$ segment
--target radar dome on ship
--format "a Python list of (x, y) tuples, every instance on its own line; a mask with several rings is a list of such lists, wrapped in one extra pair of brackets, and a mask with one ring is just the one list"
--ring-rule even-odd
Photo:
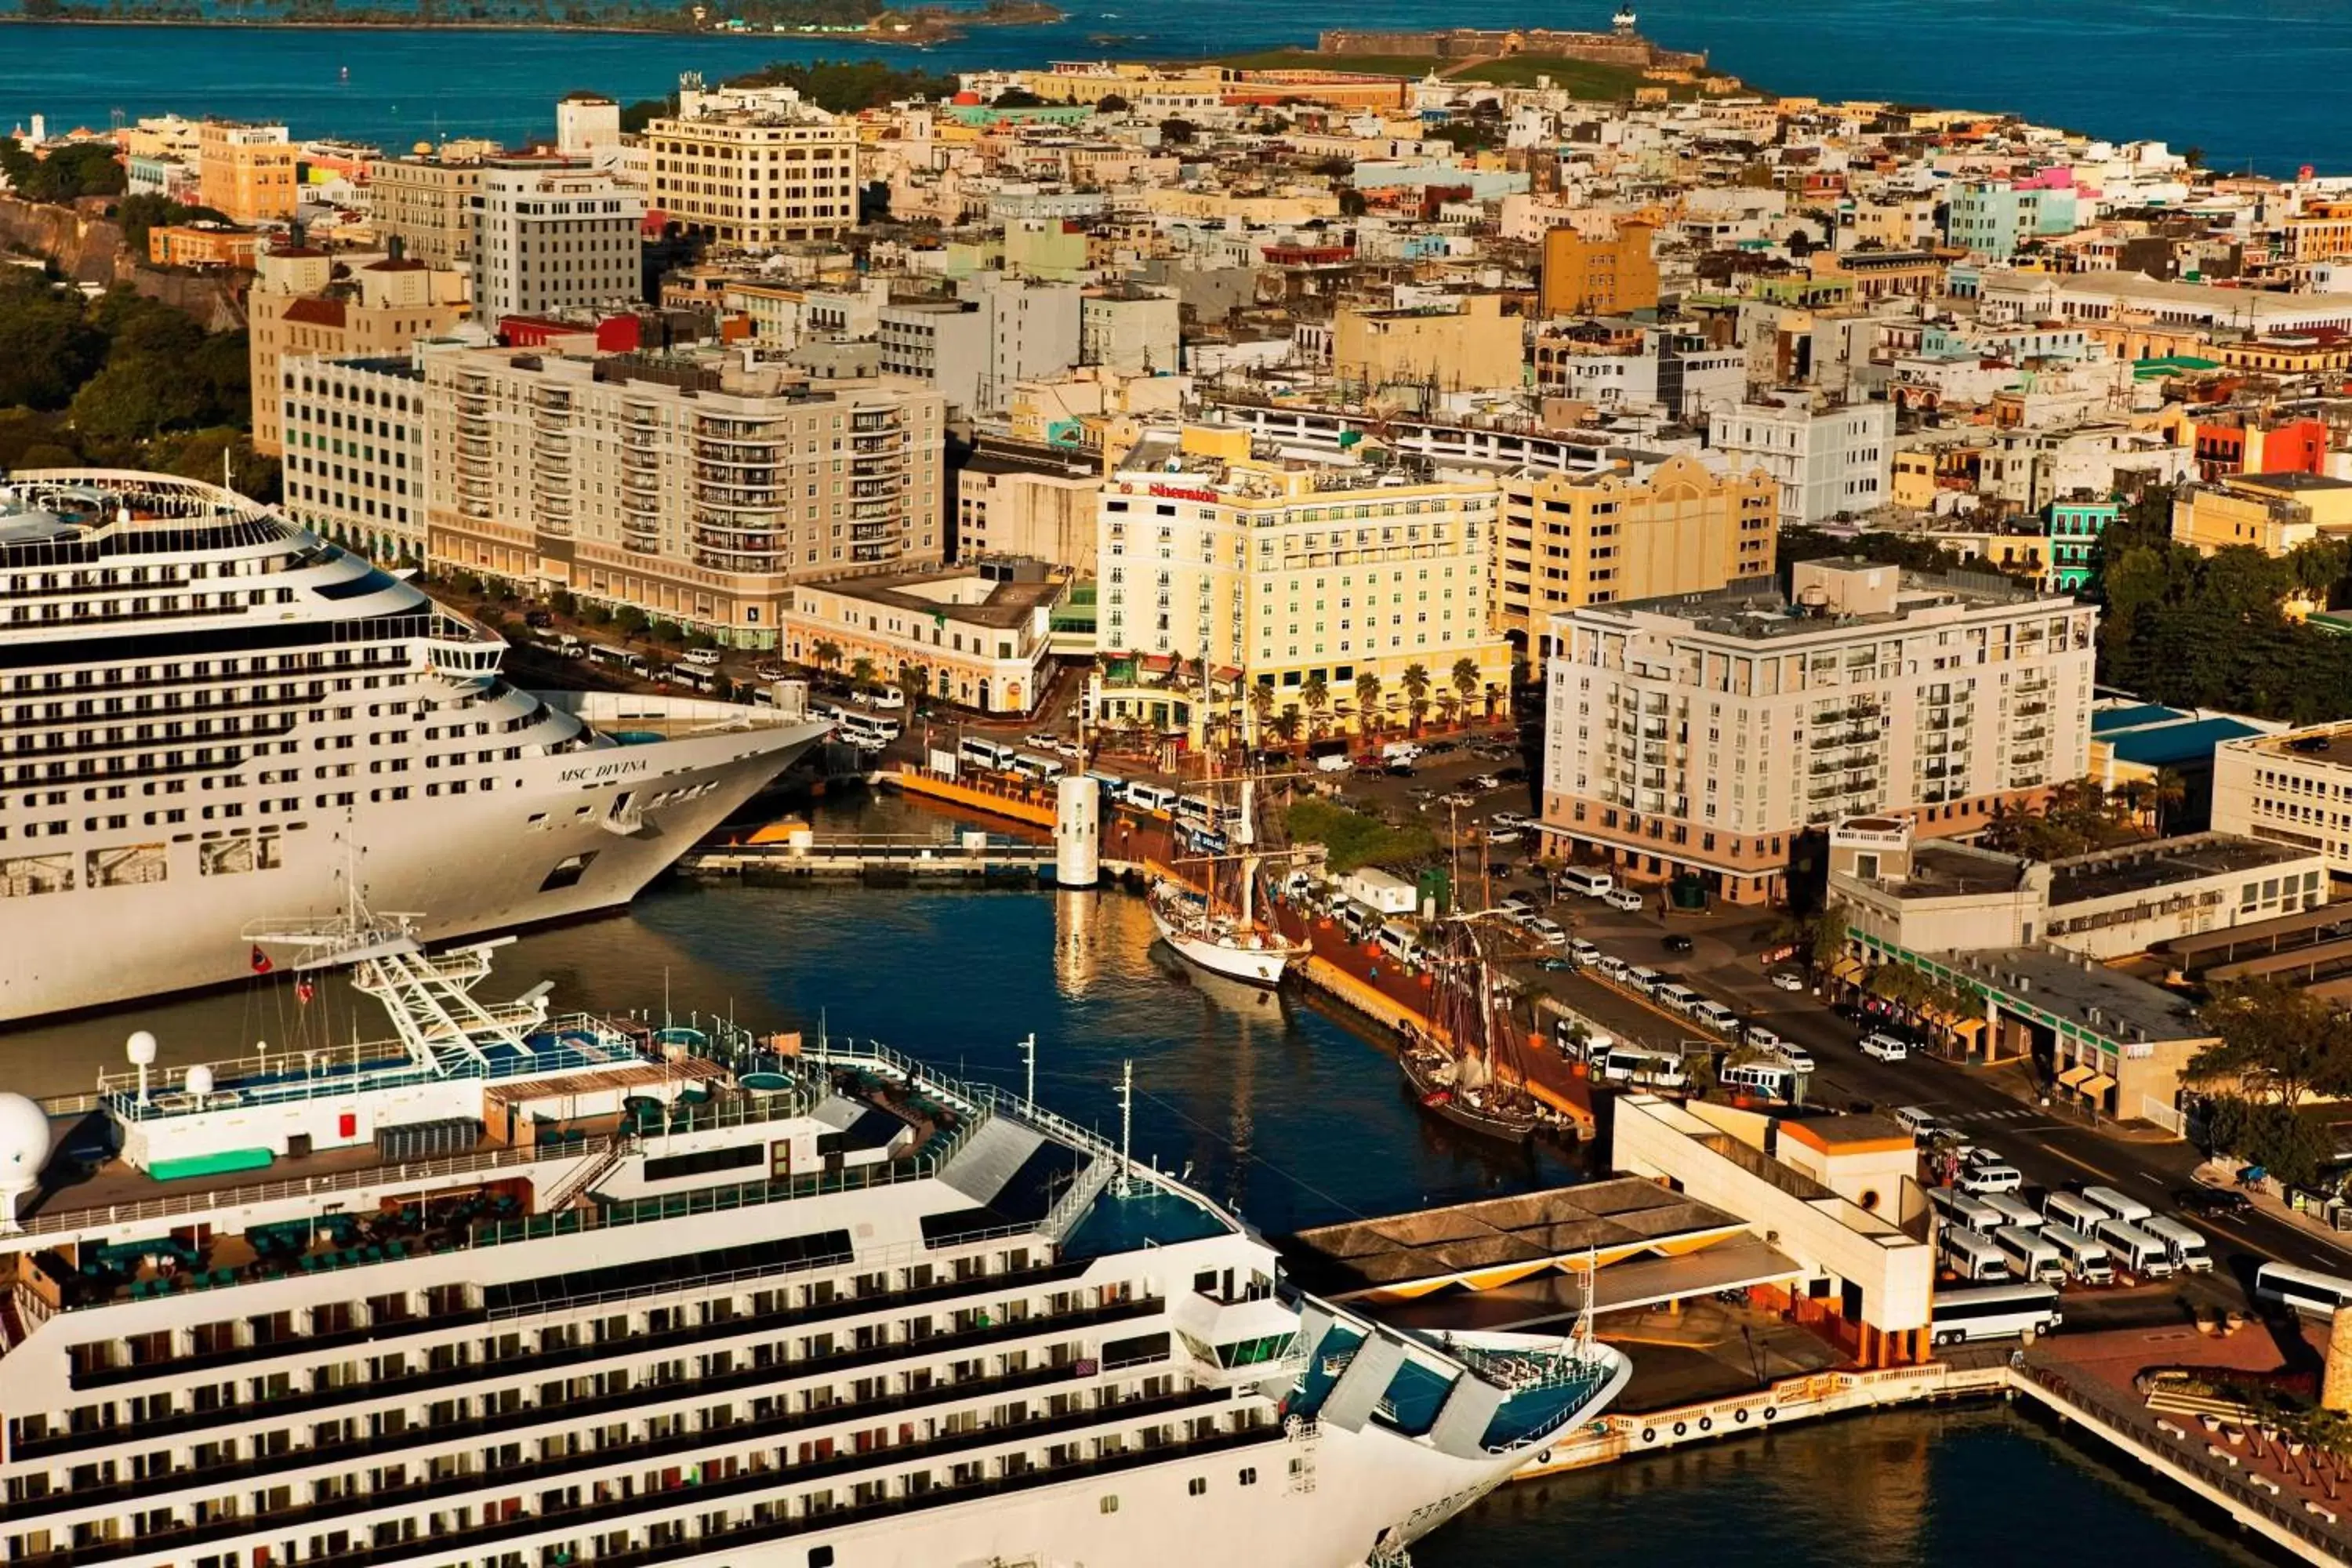
[(53, 1139), (48, 1116), (34, 1100), (18, 1093), (0, 1093), (0, 1193), (26, 1190), (35, 1184), (48, 1157)]

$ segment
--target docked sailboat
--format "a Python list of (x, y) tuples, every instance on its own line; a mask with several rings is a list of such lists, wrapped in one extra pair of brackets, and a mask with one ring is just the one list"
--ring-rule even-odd
[(1421, 1107), (1434, 1117), (1482, 1135), (1524, 1144), (1541, 1131), (1565, 1130), (1567, 1122), (1528, 1091), (1517, 1032), (1470, 921), (1457, 918), (1433, 927), (1434, 953), (1431, 1026), (1426, 1033), (1415, 1032), (1398, 1053), (1405, 1082)]
[[(1171, 879), (1160, 879), (1152, 886), (1146, 900), (1155, 925), (1170, 948), (1187, 961), (1211, 973), (1264, 986), (1277, 986), (1292, 960), (1305, 957), (1310, 949), (1305, 941), (1290, 938), (1256, 914), (1257, 875), (1265, 858), (1254, 813), (1254, 784), (1244, 780), (1240, 815), (1231, 821), (1230, 840), (1240, 844), (1239, 854), (1215, 854), (1212, 826), (1202, 854), (1190, 858), (1207, 868), (1206, 892), (1195, 892)], [(1234, 888), (1229, 902), (1221, 893), (1228, 873)]]

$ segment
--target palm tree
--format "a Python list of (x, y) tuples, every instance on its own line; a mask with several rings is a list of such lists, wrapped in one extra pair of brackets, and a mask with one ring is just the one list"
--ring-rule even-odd
[(1450, 729), (1456, 725), (1462, 700), (1457, 694), (1448, 690), (1440, 693), (1437, 698), (1441, 724)]
[(1379, 725), (1382, 683), (1377, 674), (1368, 670), (1359, 675), (1354, 683), (1356, 703), (1359, 712), (1359, 733), (1369, 738), (1374, 734)]
[(1308, 711), (1310, 734), (1319, 734), (1324, 721), (1323, 716), (1331, 700), (1330, 691), (1325, 679), (1319, 672), (1310, 674), (1301, 690), (1301, 699)]
[(862, 691), (871, 688), (875, 683), (877, 673), (877, 666), (871, 658), (861, 656), (851, 664), (850, 674), (854, 687)]
[(2168, 806), (2176, 806), (2184, 803), (2187, 795), (2187, 780), (2177, 771), (2168, 767), (2161, 767), (2157, 771), (2153, 783), (2152, 803), (2154, 806), (2156, 831), (2160, 837), (2165, 834)]
[(1297, 708), (1286, 708), (1269, 721), (1268, 729), (1286, 745), (1296, 742), (1299, 731), (1299, 716)]
[(1247, 693), (1247, 703), (1261, 739), (1265, 732), (1276, 704), (1276, 690), (1270, 686), (1263, 684), (1252, 684)]
[(1481, 685), (1480, 676), (1475, 661), (1466, 656), (1458, 659), (1452, 668), (1450, 674), (1451, 684), (1465, 708), (1479, 692)]
[(831, 669), (839, 664), (843, 657), (843, 650), (839, 645), (829, 640), (821, 640), (814, 645), (811, 651), (813, 659), (821, 668)]
[(1419, 663), (1410, 664), (1400, 679), (1400, 685), (1407, 700), (1412, 735), (1419, 736), (1429, 705), (1431, 680), (1425, 667)]

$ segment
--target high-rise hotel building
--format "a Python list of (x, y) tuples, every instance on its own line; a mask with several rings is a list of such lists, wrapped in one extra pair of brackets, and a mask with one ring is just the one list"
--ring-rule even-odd
[(795, 582), (938, 564), (943, 556), (943, 401), (922, 386), (893, 381), (809, 381), (717, 349), (583, 358), (451, 344), (424, 350), (431, 482), (426, 513), (428, 560), (674, 620), (740, 646), (772, 646), (781, 605)]
[(690, 79), (680, 90), (678, 114), (651, 121), (645, 132), (649, 170), (649, 205), (686, 231), (752, 250), (842, 235), (855, 225), (857, 214), (856, 123), (808, 104), (791, 88), (703, 89)]
[(1105, 654), (1187, 658), (1276, 690), (1278, 707), (1302, 708), (1304, 689), (1318, 678), (1337, 704), (1352, 701), (1352, 682), (1370, 673), (1382, 682), (1384, 708), (1402, 703), (1404, 672), (1419, 665), (1437, 692), (1450, 689), (1454, 665), (1467, 658), (1479, 673), (1479, 701), (1507, 696), (1512, 650), (1491, 621), (1492, 566), (1502, 495), (1492, 474), (1373, 467), (1355, 460), (1261, 453), (1245, 426), (1197, 425), (1146, 433), (1103, 484), (1096, 543), (1101, 577), (1098, 645)]
[(1932, 578), (1860, 561), (1799, 562), (1788, 598), (1765, 579), (1738, 583), (1715, 593), (1580, 607), (1553, 617), (1542, 806), (1544, 826), (1579, 858), (1602, 859), (1630, 877), (1654, 880), (1693, 872), (1729, 901), (1763, 902), (1780, 897), (1798, 836), (1859, 814), (1906, 816), (1921, 836), (1974, 832), (2002, 805), (2031, 805), (2088, 770), (2095, 610), (2065, 595), (2047, 596), (1988, 577)]

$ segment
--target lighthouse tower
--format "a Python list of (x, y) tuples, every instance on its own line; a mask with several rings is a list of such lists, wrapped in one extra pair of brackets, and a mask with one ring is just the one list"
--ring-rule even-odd
[(1613, 29), (1619, 37), (1631, 37), (1635, 34), (1638, 24), (1638, 16), (1631, 5), (1620, 5), (1613, 17)]

